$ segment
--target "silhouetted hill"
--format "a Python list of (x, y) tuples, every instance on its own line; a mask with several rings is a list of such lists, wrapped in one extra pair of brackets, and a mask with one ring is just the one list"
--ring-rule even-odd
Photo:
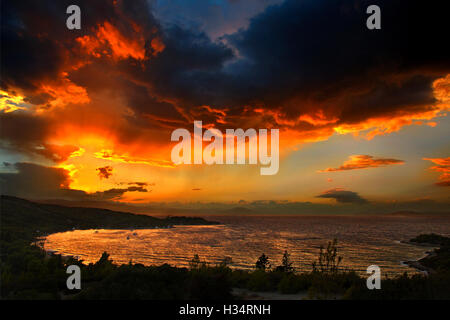
[(27, 238), (43, 234), (74, 229), (139, 229), (159, 227), (168, 227), (179, 224), (188, 225), (197, 225), (218, 224), (216, 223), (207, 221), (201, 218), (179, 217), (173, 217), (162, 219), (149, 216), (96, 208), (74, 207), (68, 207), (64, 206), (38, 203), (14, 197), (2, 195), (0, 205), (0, 219), (2, 232), (21, 234), (27, 233)]

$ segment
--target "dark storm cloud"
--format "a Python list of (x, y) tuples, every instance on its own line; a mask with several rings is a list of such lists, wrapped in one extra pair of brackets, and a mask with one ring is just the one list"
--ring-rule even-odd
[(43, 139), (47, 133), (48, 127), (48, 120), (44, 118), (20, 110), (9, 113), (0, 113), (0, 131), (2, 139), (9, 141), (14, 144), (21, 145), (26, 145), (28, 142), (39, 141)]
[[(449, 72), (449, 60), (442, 45), (442, 32), (446, 29), (444, 16), (432, 5), (424, 7), (415, 1), (404, 2), (396, 1), (375, 1), (382, 9), (382, 30), (370, 31), (365, 27), (366, 7), (374, 1), (286, 1), (282, 5), (272, 7), (253, 19), (248, 29), (229, 36), (226, 38), (245, 59), (230, 67), (251, 90), (243, 90), (238, 87), (234, 92), (249, 102), (259, 102), (268, 108), (279, 105), (287, 118), (298, 116), (312, 108), (323, 108), (326, 115), (338, 116), (342, 123), (359, 121), (375, 116), (385, 115), (402, 108), (414, 112), (420, 107), (434, 102), (430, 81)], [(418, 76), (414, 73), (424, 73), (428, 76)], [(395, 81), (394, 75), (404, 75)]]
[[(1, 63), (2, 69), (1, 86), (7, 88), (10, 86), (19, 87), (27, 90), (31, 90), (35, 89), (35, 81), (44, 77), (56, 77), (63, 59), (58, 47), (51, 41), (47, 39), (41, 39), (35, 38), (27, 34), (19, 34), (12, 32), (8, 32), (9, 28), (2, 25), (1, 37), (2, 45)], [(30, 98), (30, 102), (42, 102), (46, 99), (34, 99)]]
[[(89, 1), (91, 0), (76, 0), (78, 1), (64, 0), (55, 1), (49, 0), (6, 0), (2, 2), (2, 25), (8, 26), (11, 31), (24, 31), (30, 34), (37, 35), (52, 35), (55, 40), (68, 39), (72, 39), (91, 32), (99, 24), (108, 21), (117, 22), (116, 26), (125, 32), (130, 31), (126, 29), (127, 25), (120, 23), (123, 20), (131, 19), (136, 23), (148, 29), (154, 26), (156, 22), (151, 14), (149, 1), (143, 0), (125, 1), (119, 0), (115, 1), (107, 0)], [(81, 10), (81, 16), (82, 26), (81, 30), (72, 30), (68, 31), (66, 27), (66, 20), (68, 16), (65, 9), (74, 4), (78, 5)]]
[(77, 201), (103, 201), (114, 200), (121, 197), (126, 192), (150, 192), (143, 186), (130, 186), (126, 188), (115, 188), (88, 194), (82, 190), (69, 189), (71, 180), (68, 171), (62, 168), (48, 167), (30, 163), (16, 163), (14, 166), (17, 172), (4, 173), (0, 173), (0, 193), (6, 195), (16, 196), (34, 199), (63, 199)]
[(173, 103), (160, 100), (156, 97), (152, 95), (149, 89), (145, 85), (141, 85), (127, 79), (123, 79), (119, 84), (121, 92), (126, 92), (125, 96), (128, 104), (134, 112), (133, 117), (128, 117), (128, 121), (135, 126), (140, 128), (152, 126), (176, 128), (180, 126), (180, 124), (187, 120), (178, 112)]
[(128, 185), (135, 185), (140, 187), (155, 186), (155, 183), (141, 182), (129, 182)]
[(215, 101), (220, 94), (222, 83), (221, 79), (224, 75), (221, 73), (224, 63), (233, 57), (232, 50), (219, 42), (212, 42), (205, 33), (189, 29), (190, 30), (183, 29), (175, 25), (165, 29), (163, 35), (163, 41), (165, 45), (165, 49), (159, 54), (157, 58), (148, 60), (147, 65), (147, 72), (143, 73), (137, 70), (135, 75), (144, 82), (151, 83), (155, 94), (161, 97), (166, 97), (178, 100), (180, 105), (186, 107), (215, 104)]
[[(65, 13), (64, 5), (67, 1), (50, 2), (46, 1), (25, 1), (1, 1), (1, 36), (2, 52), (1, 56), (2, 76), (1, 85), (5, 88), (12, 86), (27, 90), (35, 89), (36, 81), (45, 78), (56, 78), (64, 59), (64, 53), (57, 39), (62, 37), (60, 30), (63, 30), (65, 18), (63, 13)], [(53, 37), (42, 36), (46, 34)]]
[[(147, 72), (136, 75), (139, 79), (153, 84), (153, 93), (159, 96), (177, 99), (187, 115), (192, 112), (193, 106), (208, 105), (219, 108), (231, 108), (231, 113), (240, 114), (247, 105), (277, 110), (285, 119), (296, 118), (300, 115), (322, 109), (326, 117), (338, 117), (338, 124), (362, 122), (368, 118), (409, 114), (427, 111), (435, 101), (431, 87), (432, 81), (450, 72), (450, 62), (443, 46), (442, 35), (447, 28), (445, 10), (440, 10), (438, 2), (434, 1), (425, 7), (418, 1), (345, 1), (341, 0), (323, 1), (294, 1), (288, 0), (280, 5), (270, 7), (252, 19), (248, 28), (222, 38), (227, 46), (212, 41), (202, 33), (174, 26), (163, 31), (166, 48), (157, 59), (148, 61)], [(366, 8), (371, 4), (378, 4), (382, 10), (382, 30), (371, 31), (366, 28)], [(236, 54), (229, 50), (232, 46)]]
[(53, 145), (45, 142), (47, 136), (51, 134), (51, 129), (47, 118), (20, 110), (15, 112), (7, 113), (0, 112), (0, 137), (1, 135), (0, 147), (9, 150), (19, 151), (34, 156), (38, 155), (55, 162), (61, 162), (67, 160), (71, 153), (79, 149), (78, 147), (69, 145)]
[(51, 197), (56, 195), (61, 196), (61, 189), (67, 189), (69, 185), (70, 181), (66, 170), (57, 168), (46, 167), (30, 163), (16, 163), (14, 168), (18, 171), (14, 173), (0, 173), (1, 189), (1, 194), (12, 195), (18, 195), (26, 197), (43, 197), (47, 196)]
[(157, 1), (154, 6), (155, 15), (161, 20), (163, 24), (179, 24), (185, 26), (190, 26), (206, 31), (213, 39), (219, 36), (227, 33), (231, 33), (247, 25), (250, 18), (261, 12), (269, 5), (283, 2), (283, 0), (225, 0), (221, 1), (213, 0), (172, 0), (168, 1)]
[(148, 33), (157, 25), (150, 12), (150, 8), (147, 0), (121, 1), (110, 1), (104, 0), (98, 1), (80, 0), (75, 2), (81, 9), (82, 17), (82, 30), (67, 30), (66, 25), (67, 16), (66, 11), (68, 6), (74, 4), (72, 0), (65, 0), (56, 1), (46, 0), (37, 1), (31, 0), (6, 0), (1, 2), (1, 35), (2, 53), (1, 57), (2, 75), (1, 85), (3, 88), (16, 87), (26, 90), (31, 90), (26, 98), (33, 103), (44, 103), (46, 96), (34, 96), (32, 91), (42, 79), (56, 79), (63, 65), (68, 64), (72, 66), (78, 57), (70, 56), (76, 53), (76, 38), (86, 35), (92, 35), (100, 24), (109, 21), (125, 36), (129, 35), (132, 31), (133, 25), (128, 22), (132, 21)]
[[(107, 92), (114, 98), (109, 101), (123, 101), (131, 113), (119, 113), (125, 123), (119, 130), (118, 140), (125, 143), (141, 137), (146, 129), (152, 138), (166, 141), (167, 134), (156, 135), (152, 130), (172, 129), (201, 118), (205, 123), (215, 123), (219, 126), (217, 113), (209, 110), (225, 110), (227, 120), (237, 127), (256, 126), (267, 127), (287, 125), (279, 120), (296, 120), (302, 115), (322, 111), (324, 119), (337, 119), (331, 123), (309, 123), (298, 121), (290, 126), (302, 133), (335, 125), (361, 123), (370, 118), (381, 117), (390, 118), (429, 111), (434, 101), (431, 85), (433, 80), (450, 72), (450, 63), (447, 52), (443, 47), (447, 25), (447, 11), (441, 9), (440, 2), (432, 0), (425, 6), (419, 1), (385, 0), (381, 1), (315, 0), (287, 0), (279, 5), (271, 6), (250, 20), (248, 27), (213, 41), (203, 31), (174, 24), (162, 26), (154, 17), (148, 1), (76, 1), (82, 11), (82, 31), (70, 31), (65, 27), (66, 9), (71, 1), (41, 1), (24, 0), (20, 1), (2, 1), (1, 20), (2, 27), (1, 86), (6, 89), (16, 87), (26, 91), (25, 100), (33, 104), (44, 104), (49, 98), (47, 94), (35, 90), (42, 79), (55, 79), (63, 70), (74, 84), (85, 88), (90, 98), (99, 92)], [(145, 36), (145, 59), (138, 62), (132, 57), (117, 60), (110, 56), (92, 57), (90, 51), (82, 52), (76, 38), (88, 35), (96, 41), (98, 26), (106, 22), (111, 23), (127, 40), (136, 34), (136, 25), (143, 29), (137, 34)], [(372, 4), (380, 5), (382, 12), (382, 30), (371, 30), (366, 29), (366, 7)], [(24, 132), (17, 133), (37, 140), (32, 132), (43, 131), (38, 123), (37, 128), (22, 126)], [(156, 37), (162, 41), (164, 47), (157, 55), (151, 48), (151, 41)], [(265, 114), (253, 112), (255, 108), (262, 109)], [(78, 63), (84, 63), (78, 68), (74, 68)]]
[(397, 112), (408, 111), (413, 112), (417, 110), (429, 110), (435, 101), (432, 89), (432, 81), (436, 78), (432, 76), (415, 75), (407, 78), (401, 83), (392, 83), (380, 81), (372, 86), (366, 93), (351, 97), (345, 101), (345, 107), (341, 112), (340, 117), (348, 123), (356, 123), (370, 117), (382, 115), (388, 116), (393, 115)]
[(331, 189), (321, 194), (316, 196), (318, 198), (324, 198), (335, 199), (337, 202), (342, 203), (362, 204), (366, 204), (369, 202), (368, 201), (360, 196), (356, 192), (339, 189)]
[[(66, 9), (73, 1), (30, 1), (26, 0), (14, 1), (1, 1), (1, 68), (0, 87), (13, 95), (21, 95), (27, 103), (44, 107), (59, 94), (66, 94), (72, 90), (64, 86), (75, 84), (90, 95), (106, 91), (115, 92), (117, 100), (129, 102), (130, 107), (136, 108), (133, 116), (121, 114), (125, 120), (124, 125), (119, 128), (118, 136), (127, 142), (141, 134), (150, 121), (144, 117), (148, 114), (155, 117), (154, 123), (158, 123), (158, 119), (180, 119), (180, 114), (168, 103), (161, 102), (147, 94), (147, 84), (143, 86), (133, 83), (119, 68), (135, 63), (127, 61), (118, 62), (106, 57), (97, 58), (90, 62), (90, 51), (84, 52), (76, 39), (85, 36), (96, 38), (99, 26), (109, 22), (125, 40), (136, 35), (136, 30), (148, 40), (145, 46), (149, 54), (150, 33), (153, 37), (158, 35), (158, 25), (152, 16), (148, 1), (112, 1), (108, 0), (94, 1), (82, 0), (75, 3), (80, 6), (82, 15), (82, 30), (67, 30), (66, 25)], [(58, 147), (46, 145), (49, 137), (56, 132), (58, 126), (68, 116), (55, 115), (49, 116), (52, 111), (38, 115), (31, 110), (14, 112), (9, 114), (1, 113), (1, 147), (27, 154), (39, 154), (59, 163), (68, 157), (69, 148), (77, 149), (71, 146)], [(44, 84), (56, 95), (52, 97), (41, 89)], [(96, 108), (97, 99), (87, 107)], [(76, 116), (77, 111), (75, 107), (72, 115)], [(68, 103), (76, 103), (69, 98)]]
[[(321, 1), (308, 0), (304, 1), (287, 0), (282, 5), (272, 7), (253, 19), (248, 29), (229, 36), (228, 39), (252, 65), (253, 82), (265, 87), (285, 88), (286, 93), (294, 86), (309, 88), (346, 79), (376, 76), (377, 72), (371, 74), (366, 72), (382, 67), (378, 72), (382, 74), (394, 71), (404, 71), (424, 67), (440, 72), (443, 66), (449, 67), (449, 62), (442, 45), (441, 32), (446, 28), (445, 13), (439, 12), (437, 2), (424, 7), (420, 1), (410, 1), (406, 4), (401, 1), (345, 1), (341, 0)], [(378, 4), (382, 11), (382, 29), (374, 31), (368, 30), (365, 25), (368, 15), (364, 12), (370, 4)]]
[[(186, 107), (205, 105), (241, 108), (250, 103), (257, 103), (270, 108), (279, 107), (287, 117), (297, 116), (311, 108), (299, 101), (291, 105), (287, 102), (293, 99), (311, 100), (317, 105), (327, 101), (330, 114), (342, 115), (341, 122), (352, 121), (357, 107), (361, 118), (382, 114), (392, 108), (419, 106), (433, 102), (430, 86), (432, 80), (449, 71), (449, 60), (443, 48), (442, 32), (447, 29), (445, 11), (434, 1), (425, 7), (418, 1), (343, 1), (288, 0), (280, 5), (271, 6), (251, 20), (249, 27), (223, 38), (226, 43), (214, 42), (203, 32), (172, 25), (160, 31), (165, 48), (157, 58), (148, 60), (145, 68), (124, 62), (122, 68), (152, 88), (152, 94), (170, 100), (177, 100)], [(119, 1), (120, 10), (115, 9), (112, 1), (79, 1), (83, 16), (83, 31), (69, 32), (65, 29), (65, 9), (71, 1), (23, 1), (2, 3), (4, 23), (2, 41), (7, 49), (1, 66), (6, 65), (4, 80), (5, 84), (32, 80), (34, 76), (51, 76), (62, 62), (62, 38), (65, 46), (74, 46), (74, 38), (90, 32), (93, 27), (104, 21), (110, 21), (126, 35), (129, 31), (118, 11), (148, 29), (160, 25), (153, 16), (147, 1)], [(382, 10), (382, 30), (370, 31), (365, 26), (367, 15), (365, 11), (369, 4), (378, 4)], [(354, 102), (339, 100), (351, 88), (358, 88)], [(143, 104), (130, 98), (132, 108), (143, 109)], [(392, 74), (403, 75), (399, 80), (391, 79)], [(53, 36), (36, 38), (37, 33)], [(331, 104), (330, 100), (338, 100), (340, 105)], [(159, 107), (147, 104), (150, 111)], [(229, 45), (236, 49), (239, 59), (233, 52)], [(421, 77), (416, 77), (416, 73), (427, 73)]]
[(98, 200), (110, 200), (114, 199), (119, 198), (126, 192), (141, 192), (145, 193), (150, 191), (142, 187), (134, 186), (130, 186), (132, 187), (124, 188), (115, 188), (109, 189), (105, 191), (100, 192), (96, 192), (92, 194), (88, 195), (92, 198)]

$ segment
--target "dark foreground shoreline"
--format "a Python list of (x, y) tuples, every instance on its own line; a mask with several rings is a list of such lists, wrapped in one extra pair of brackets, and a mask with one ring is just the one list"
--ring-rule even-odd
[(429, 247), (435, 247), (436, 249), (429, 251), (425, 252), (426, 256), (416, 261), (405, 261), (404, 263), (408, 265), (421, 271), (426, 272), (426, 274), (433, 274), (441, 270), (449, 270), (450, 266), (450, 238), (446, 237), (436, 234), (424, 234), (416, 237), (407, 241), (402, 242), (405, 243), (418, 246)]
[[(72, 257), (64, 258), (54, 254), (48, 255), (38, 246), (30, 244), (46, 234), (77, 229), (136, 229), (173, 226), (175, 222), (181, 224), (217, 224), (200, 218), (175, 217), (163, 219), (90, 208), (70, 208), (35, 203), (21, 199), (1, 196), (1, 299), (79, 299), (96, 300), (103, 299), (136, 300), (144, 299), (157, 300), (212, 300), (249, 299), (287, 299), (287, 295), (294, 299), (374, 299), (391, 300), (414, 299), (450, 299), (449, 238), (436, 235), (422, 235), (409, 241), (416, 244), (430, 243), (441, 248), (434, 250), (434, 254), (419, 260), (422, 265), (433, 270), (429, 275), (406, 275), (382, 280), (382, 290), (367, 290), (366, 279), (351, 271), (345, 271), (338, 266), (340, 262), (336, 242), (331, 242), (319, 252), (317, 262), (310, 272), (295, 273), (290, 264), (288, 252), (282, 262), (269, 261), (263, 254), (256, 263), (254, 271), (233, 270), (229, 269), (229, 257), (216, 265), (205, 264), (198, 256), (193, 258), (189, 268), (179, 268), (168, 265), (150, 266), (135, 264), (115, 265), (105, 252), (97, 263), (86, 265)], [(82, 290), (68, 290), (66, 285), (67, 275), (66, 270), (69, 265), (77, 265), (81, 268)]]

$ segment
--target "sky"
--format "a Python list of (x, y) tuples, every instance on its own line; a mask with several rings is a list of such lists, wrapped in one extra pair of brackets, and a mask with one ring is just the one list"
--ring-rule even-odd
[[(137, 1), (103, 0), (93, 1), (7, 0), (1, 2), (0, 161), (1, 194), (74, 205), (94, 206), (146, 213), (199, 213), (310, 214), (383, 213), (404, 210), (450, 212), (450, 57), (444, 47), (448, 26), (445, 10), (438, 10), (438, 1), (424, 8), (419, 1), (405, 1), (305, 0), (171, 0)], [(279, 129), (280, 161), (278, 174), (261, 176), (259, 164), (231, 165), (175, 165), (171, 158), (171, 133), (179, 127), (193, 132), (193, 121), (202, 121), (204, 128), (227, 129)], [(81, 30), (66, 29), (66, 8), (73, 3), (81, 8)], [(382, 30), (368, 30), (366, 7), (375, 3), (381, 8)]]

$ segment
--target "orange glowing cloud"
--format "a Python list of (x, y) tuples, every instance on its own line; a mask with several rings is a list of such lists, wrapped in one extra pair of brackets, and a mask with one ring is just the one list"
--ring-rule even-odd
[[(104, 55), (108, 56), (111, 54), (114, 59), (123, 59), (132, 58), (138, 60), (146, 60), (146, 47), (145, 49), (146, 40), (143, 33), (141, 32), (141, 28), (135, 24), (132, 25), (134, 32), (131, 38), (122, 34), (115, 26), (108, 22), (104, 22), (103, 24), (98, 26), (98, 29), (94, 36), (85, 35), (85, 36), (77, 38), (76, 40), (87, 53), (97, 58), (99, 58)], [(151, 40), (150, 45), (152, 51), (152, 55), (156, 56), (164, 50), (165, 46), (161, 38), (156, 37)]]
[(336, 117), (333, 117), (329, 118), (324, 114), (323, 110), (317, 110), (319, 111), (312, 113), (314, 114), (306, 114), (299, 117), (298, 120), (306, 122), (314, 126), (321, 126), (335, 123), (340, 120)]
[(321, 109), (309, 112), (301, 115), (296, 118), (291, 118), (284, 114), (278, 110), (269, 110), (257, 108), (253, 110), (255, 113), (262, 114), (267, 117), (267, 116), (271, 117), (276, 124), (280, 126), (295, 127), (299, 125), (303, 122), (316, 127), (320, 127), (338, 122), (339, 120), (337, 117), (333, 116), (330, 117), (326, 115), (324, 110)]
[(63, 162), (67, 160), (68, 158), (73, 157), (82, 152), (79, 148), (71, 145), (58, 145), (45, 143), (41, 146), (35, 149), (35, 152), (57, 163)]
[[(450, 103), (450, 75), (449, 73), (446, 77), (438, 79), (434, 81), (433, 86), (434, 94), (437, 100), (441, 103), (446, 103), (446, 104)], [(448, 109), (448, 104), (447, 107)]]
[(237, 127), (246, 128), (250, 127), (257, 128), (271, 128), (280, 130), (280, 151), (282, 154), (294, 150), (298, 150), (300, 145), (306, 143), (312, 143), (326, 140), (333, 135), (333, 131), (332, 124), (338, 120), (332, 117), (326, 117), (324, 111), (319, 111), (308, 113), (293, 119), (290, 118), (279, 110), (275, 110), (246, 107), (241, 115), (231, 117), (223, 117), (223, 121), (227, 123), (238, 123)]
[(163, 42), (160, 37), (155, 37), (157, 38), (153, 38), (151, 42), (151, 47), (153, 50), (153, 55), (155, 56), (162, 52), (165, 48), (165, 44)]
[(145, 57), (145, 40), (143, 37), (139, 37), (133, 40), (128, 39), (119, 32), (114, 26), (107, 22), (106, 22), (101, 26), (100, 26), (97, 34), (98, 38), (109, 43), (114, 57), (123, 59), (130, 57), (139, 60), (143, 60)]
[(376, 135), (386, 135), (400, 130), (403, 126), (412, 125), (421, 125), (425, 124), (433, 127), (437, 124), (433, 122), (416, 121), (419, 120), (430, 120), (436, 117), (443, 115), (441, 112), (447, 108), (434, 108), (433, 110), (411, 114), (397, 116), (395, 117), (386, 117), (372, 118), (360, 123), (352, 124), (345, 124), (335, 127), (334, 131), (339, 134), (346, 134), (351, 133), (357, 136), (364, 131), (371, 130), (366, 133), (363, 136), (369, 140), (373, 139)]
[(85, 35), (86, 36), (76, 38), (76, 40), (85, 51), (90, 53), (92, 55), (97, 58), (100, 58), (102, 54), (100, 50), (101, 44), (96, 38), (91, 36)]
[(51, 82), (41, 84), (41, 89), (37, 92), (43, 93), (51, 97), (50, 98), (46, 105), (53, 107), (60, 106), (64, 106), (70, 103), (75, 104), (86, 104), (90, 102), (90, 99), (87, 93), (86, 89), (73, 83), (73, 82), (66, 78), (67, 73), (62, 72), (62, 78), (58, 81)]
[(143, 164), (153, 166), (168, 168), (173, 168), (176, 166), (170, 161), (163, 160), (147, 159), (133, 157), (126, 155), (120, 155), (115, 153), (111, 150), (102, 150), (99, 152), (94, 153), (95, 158), (107, 160), (115, 162), (135, 164)]
[(59, 165), (52, 167), (48, 167), (51, 168), (58, 169), (62, 169), (64, 174), (65, 178), (60, 184), (60, 188), (65, 189), (71, 189), (71, 185), (74, 181), (73, 177), (74, 177), (78, 170), (73, 164), (59, 164)]
[(81, 157), (85, 152), (85, 149), (83, 148), (79, 148), (79, 149), (75, 151), (70, 154), (69, 158)]
[(385, 158), (375, 158), (369, 155), (353, 155), (349, 157), (349, 160), (345, 161), (344, 164), (336, 168), (329, 168), (322, 170), (317, 171), (320, 172), (330, 172), (351, 170), (358, 169), (362, 169), (379, 167), (397, 164), (402, 164), (405, 162), (402, 160), (393, 159)]
[(1, 90), (0, 91), (0, 110), (6, 113), (12, 112), (18, 110), (24, 110), (27, 108), (25, 107), (26, 103), (23, 96), (18, 95), (13, 95), (5, 91)]
[(15, 92), (8, 93), (4, 91), (0, 90), (0, 110), (7, 113), (19, 110), (42, 112), (54, 107), (63, 107), (69, 104), (87, 104), (91, 101), (88, 95), (86, 88), (75, 84), (67, 78), (67, 73), (61, 72), (60, 77), (53, 80), (43, 80), (39, 83), (36, 84), (36, 89), (32, 94), (32, 96), (41, 97), (46, 97), (43, 100), (33, 104), (31, 104), (29, 99), (23, 98), (26, 94), (19, 89)]
[[(306, 101), (295, 101), (295, 103), (303, 105), (306, 110), (301, 115), (293, 117), (281, 109), (251, 108), (244, 109), (240, 121), (245, 121), (249, 124), (255, 126), (279, 128), (282, 133), (280, 137), (284, 142), (280, 146), (294, 146), (298, 144), (327, 140), (333, 133), (342, 134), (351, 134), (371, 140), (376, 136), (382, 136), (401, 130), (404, 126), (415, 125), (426, 125), (435, 128), (439, 123), (433, 119), (445, 116), (450, 108), (450, 75), (434, 80), (432, 87), (435, 101), (428, 105), (417, 107), (405, 106), (396, 110), (381, 115), (369, 117), (355, 122), (349, 121), (341, 115), (339, 110), (341, 103), (346, 103), (339, 100), (331, 100), (321, 105), (311, 105)], [(225, 115), (222, 120), (226, 122), (232, 122), (228, 119)], [(329, 105), (336, 105), (330, 109)]]
[(202, 108), (203, 108), (209, 112), (212, 115), (216, 117), (215, 121), (220, 124), (226, 124), (226, 120), (225, 119), (227, 115), (227, 109), (223, 110), (224, 109), (216, 109), (209, 106), (202, 106)]
[(436, 164), (436, 166), (433, 166), (429, 168), (429, 169), (433, 171), (439, 172), (442, 174), (438, 177), (440, 181), (435, 183), (435, 185), (440, 186), (450, 186), (450, 157), (446, 157), (448, 158), (423, 158), (423, 160), (427, 160), (432, 162)]

